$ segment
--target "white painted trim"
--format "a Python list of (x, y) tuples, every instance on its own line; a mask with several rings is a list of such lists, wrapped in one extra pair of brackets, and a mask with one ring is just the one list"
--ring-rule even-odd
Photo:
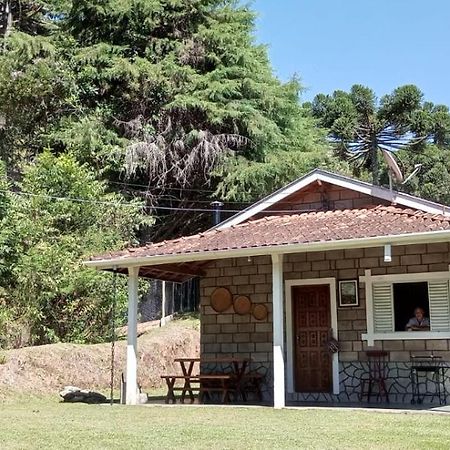
[[(373, 283), (396, 283), (419, 282), (426, 282), (438, 280), (446, 281), (450, 281), (450, 265), (449, 271), (431, 272), (425, 272), (406, 274), (372, 275), (369, 269), (365, 271), (365, 275), (359, 277), (360, 283), (365, 283), (367, 333), (362, 334), (362, 340), (367, 340), (368, 346), (373, 346), (375, 340), (403, 340), (426, 339), (446, 339), (450, 338), (450, 332), (436, 332), (431, 331), (417, 332), (411, 332), (403, 331), (388, 333), (375, 333), (373, 321), (373, 308), (372, 287)], [(392, 293), (390, 301), (394, 301)], [(392, 317), (394, 330), (394, 314)], [(394, 310), (392, 304), (392, 311)]]
[(395, 245), (403, 245), (440, 242), (448, 242), (450, 239), (450, 230), (439, 230), (430, 232), (412, 233), (399, 235), (379, 236), (364, 238), (319, 242), (301, 243), (244, 248), (240, 249), (229, 249), (214, 251), (207, 251), (177, 254), (140, 257), (136, 257), (129, 255), (119, 257), (111, 259), (88, 261), (83, 262), (87, 266), (100, 269), (124, 268), (136, 266), (148, 266), (173, 263), (210, 260), (278, 254), (300, 253), (358, 248), (366, 248), (382, 246), (388, 243)]
[(161, 308), (162, 312), (161, 314), (160, 325), (163, 326), (165, 325), (165, 321), (166, 305), (166, 281), (163, 280), (162, 283), (162, 301)]
[(285, 386), (285, 369), (284, 346), (284, 299), (283, 293), (284, 289), (283, 282), (283, 255), (272, 255), (272, 288), (273, 310), (273, 379), (274, 401), (274, 408), (284, 408), (286, 395)]
[[(316, 278), (314, 279), (298, 279), (285, 281), (286, 301), (286, 328), (287, 350), (287, 373), (288, 393), (295, 393), (294, 384), (294, 351), (293, 346), (294, 338), (293, 334), (292, 299), (292, 288), (296, 286), (319, 285), (329, 285), (330, 294), (331, 323), (333, 331), (333, 337), (338, 339), (337, 301), (336, 296), (336, 278)], [(332, 359), (333, 394), (339, 395), (339, 353), (334, 353)]]
[[(450, 271), (442, 271), (440, 272), (426, 272), (403, 274), (375, 275), (370, 276), (372, 283), (377, 282), (392, 282), (399, 283), (428, 281), (439, 280), (450, 280)], [(360, 282), (365, 282), (366, 276), (360, 276)]]
[(134, 267), (128, 269), (128, 316), (127, 339), (126, 384), (126, 405), (136, 405), (138, 401), (137, 367), (137, 316), (138, 294), (138, 287), (139, 267)]
[(243, 211), (220, 223), (215, 229), (224, 229), (243, 222), (248, 219), (296, 192), (317, 181), (321, 181), (368, 195), (396, 204), (435, 214), (450, 215), (450, 209), (444, 205), (436, 203), (403, 193), (389, 190), (385, 188), (337, 174), (318, 169), (316, 169), (257, 202)]
[[(390, 305), (392, 314), (391, 321), (391, 329), (394, 330), (395, 330), (395, 316), (394, 299), (393, 284), (391, 284), (390, 287)], [(367, 316), (367, 311), (366, 314)]]
[[(374, 331), (373, 305), (373, 298), (372, 283), (371, 270), (365, 270), (365, 277), (360, 277), (360, 282), (366, 283), (365, 284), (366, 308), (366, 319), (367, 329), (368, 335), (373, 335)], [(369, 340), (368, 345), (374, 346), (373, 340)], [(368, 313), (369, 310), (372, 313)]]
[(399, 331), (401, 332), (383, 333), (366, 333), (361, 335), (363, 340), (371, 341), (380, 340), (415, 340), (419, 339), (423, 340), (432, 339), (450, 339), (450, 331), (448, 332), (416, 331)]

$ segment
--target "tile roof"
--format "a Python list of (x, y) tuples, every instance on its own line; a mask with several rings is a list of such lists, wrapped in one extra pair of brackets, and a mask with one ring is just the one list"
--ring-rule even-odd
[(337, 210), (305, 213), (293, 215), (271, 216), (247, 222), (221, 230), (215, 229), (195, 235), (115, 252), (108, 253), (92, 257), (91, 261), (159, 256), (179, 254), (187, 254), (234, 249), (239, 249), (319, 242), (326, 242), (382, 236), (401, 235), (446, 230), (450, 230), (450, 218), (442, 215), (426, 213), (421, 211), (390, 206), (378, 206), (361, 209)]

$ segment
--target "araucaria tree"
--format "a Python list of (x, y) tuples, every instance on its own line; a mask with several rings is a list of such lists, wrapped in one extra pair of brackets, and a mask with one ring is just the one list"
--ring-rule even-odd
[(371, 172), (373, 184), (380, 184), (380, 161), (379, 156), (380, 150), (395, 152), (402, 149), (410, 149), (426, 143), (429, 139), (443, 143), (448, 139), (449, 123), (448, 109), (440, 106), (435, 106), (428, 102), (423, 102), (423, 95), (417, 87), (412, 85), (405, 85), (394, 90), (392, 94), (384, 95), (378, 103), (373, 90), (360, 85), (353, 85), (350, 92), (336, 91), (331, 95), (318, 94), (311, 105), (313, 115), (319, 119), (321, 125), (329, 129), (329, 136), (337, 146), (338, 152), (356, 162), (356, 167), (363, 167)]

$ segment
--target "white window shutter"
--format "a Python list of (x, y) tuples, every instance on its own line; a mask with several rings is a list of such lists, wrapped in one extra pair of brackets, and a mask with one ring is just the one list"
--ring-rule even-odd
[(374, 331), (377, 333), (394, 332), (393, 321), (393, 306), (392, 283), (374, 283), (372, 288), (373, 290), (373, 295)]
[(449, 292), (449, 285), (448, 281), (430, 281), (428, 284), (429, 304), (430, 312), (430, 322), (432, 331), (450, 331), (450, 315)]

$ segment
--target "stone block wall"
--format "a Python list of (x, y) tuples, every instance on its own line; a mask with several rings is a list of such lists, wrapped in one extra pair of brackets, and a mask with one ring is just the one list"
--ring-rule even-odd
[[(233, 357), (252, 358), (251, 370), (259, 372), (265, 376), (263, 387), (266, 399), (270, 398), (270, 388), (272, 384), (272, 344), (273, 340), (272, 327), (272, 268), (270, 256), (261, 257), (220, 260), (215, 262), (208, 268), (206, 277), (202, 278), (200, 283), (201, 307), (201, 354), (208, 357)], [(264, 320), (256, 320), (252, 314), (240, 315), (235, 313), (232, 306), (226, 311), (218, 313), (211, 307), (210, 300), (212, 294), (216, 287), (225, 287), (230, 290), (234, 298), (239, 295), (247, 295), (253, 304), (264, 304), (268, 311), (268, 317)]]
[[(285, 279), (309, 279), (333, 277), (336, 281), (350, 279), (357, 279), (365, 274), (365, 270), (370, 269), (373, 275), (399, 274), (444, 271), (449, 271), (450, 256), (448, 243), (399, 246), (392, 246), (392, 262), (388, 263), (384, 262), (384, 251), (383, 247), (354, 249), (286, 255), (284, 265)], [(450, 361), (450, 348), (447, 340), (429, 340), (381, 341), (375, 342), (374, 347), (367, 347), (367, 343), (361, 340), (361, 334), (367, 331), (366, 317), (365, 284), (359, 284), (359, 306), (338, 308), (338, 339), (340, 343), (340, 351), (339, 358), (341, 362), (362, 361), (367, 360), (365, 352), (370, 349), (382, 349), (390, 352), (390, 361), (409, 361), (413, 353), (426, 350), (431, 351)]]
[[(270, 256), (261, 257), (220, 260), (213, 262), (206, 270), (206, 275), (201, 281), (201, 350), (203, 355), (214, 357), (224, 356), (249, 357), (254, 361), (253, 368), (266, 375), (266, 395), (268, 399), (271, 395), (272, 383), (272, 268)], [(319, 252), (303, 253), (284, 255), (284, 280), (300, 279), (333, 278), (338, 280), (358, 279), (368, 268), (375, 275), (447, 271), (450, 264), (449, 243), (421, 245), (397, 246), (392, 247), (392, 262), (384, 263), (383, 248), (367, 248)], [(364, 284), (359, 284), (359, 306), (338, 308), (338, 337), (340, 344), (341, 377), (348, 378), (349, 367), (357, 363), (365, 363), (366, 359), (367, 343), (361, 340), (361, 334), (366, 332), (366, 308)], [(393, 341), (378, 341), (373, 348), (390, 351), (390, 362), (397, 364), (405, 363), (411, 359), (411, 355), (423, 351), (430, 351), (450, 362), (450, 349), (448, 340), (397, 340)], [(210, 297), (216, 287), (227, 287), (234, 296), (241, 295), (249, 296), (253, 304), (264, 303), (270, 313), (265, 321), (257, 321), (251, 314), (242, 316), (235, 314), (233, 308), (221, 313), (215, 312), (210, 305)], [(358, 381), (356, 377), (352, 382), (347, 381), (346, 390), (350, 392)]]

